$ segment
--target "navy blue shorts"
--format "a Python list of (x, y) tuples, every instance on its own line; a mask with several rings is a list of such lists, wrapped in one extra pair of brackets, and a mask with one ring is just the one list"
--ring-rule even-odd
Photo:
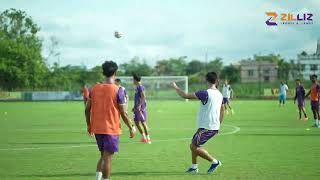
[(208, 130), (203, 128), (199, 128), (195, 134), (194, 135), (192, 139), (192, 144), (193, 144), (198, 147), (202, 146), (204, 144), (210, 139), (218, 133), (218, 130)]

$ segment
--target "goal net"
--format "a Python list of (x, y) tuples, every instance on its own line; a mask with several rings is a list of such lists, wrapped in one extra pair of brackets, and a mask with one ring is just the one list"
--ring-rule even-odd
[[(178, 86), (183, 90), (187, 92), (188, 92), (188, 77), (186, 76), (141, 76), (141, 81), (145, 88), (147, 99), (152, 100), (170, 100), (181, 99), (177, 94), (171, 85), (171, 81), (175, 81)], [(118, 77), (121, 81), (122, 86), (125, 87), (130, 99), (132, 100), (134, 98), (135, 88), (133, 84), (133, 78), (130, 76), (118, 76)]]

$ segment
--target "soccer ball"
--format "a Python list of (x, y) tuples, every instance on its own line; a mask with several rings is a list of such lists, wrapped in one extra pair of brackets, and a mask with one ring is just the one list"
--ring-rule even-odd
[(117, 38), (121, 38), (123, 35), (121, 32), (115, 31), (114, 36)]

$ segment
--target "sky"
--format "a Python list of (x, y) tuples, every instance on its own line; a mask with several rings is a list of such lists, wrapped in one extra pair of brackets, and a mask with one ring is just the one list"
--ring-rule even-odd
[[(127, 62), (135, 56), (145, 59), (149, 65), (154, 65), (157, 60), (173, 57), (187, 56), (188, 61), (195, 59), (206, 61), (206, 53), (209, 60), (220, 56), (226, 65), (243, 59), (251, 57), (255, 54), (268, 54), (272, 53), (279, 54), (287, 59), (296, 59), (297, 54), (302, 51), (314, 54), (316, 47), (316, 42), (320, 37), (320, 0), (291, 1), (265, 0), (200, 0), (121, 0), (35, 0), (30, 1), (22, 0), (0, 0), (0, 13), (9, 7), (23, 10), (34, 19), (41, 29), (39, 35), (43, 41), (43, 57), (47, 56), (50, 45), (50, 37), (56, 38), (59, 43), (57, 50), (60, 54), (60, 58), (51, 58), (48, 63), (58, 62), (62, 65), (85, 65), (90, 68), (100, 64), (107, 60), (113, 60), (119, 63)], [(268, 18), (265, 13), (269, 11), (274, 11), (278, 13), (314, 13), (313, 25), (282, 25), (271, 27), (264, 24)], [(114, 31), (120, 31), (125, 35), (119, 39), (114, 38)]]

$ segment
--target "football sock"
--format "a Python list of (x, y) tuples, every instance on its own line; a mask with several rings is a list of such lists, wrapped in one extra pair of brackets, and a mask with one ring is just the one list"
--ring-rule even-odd
[(212, 164), (217, 164), (218, 162), (218, 160), (214, 159), (212, 160)]
[(102, 172), (96, 172), (96, 180), (101, 180), (102, 176)]
[(145, 133), (142, 133), (142, 136), (145, 140), (146, 138), (146, 137)]
[(198, 168), (198, 164), (192, 164), (191, 168), (193, 169), (197, 169)]
[(148, 135), (145, 137), (149, 140), (150, 140), (150, 136)]
[(316, 124), (318, 127), (319, 123), (319, 120), (316, 120)]

